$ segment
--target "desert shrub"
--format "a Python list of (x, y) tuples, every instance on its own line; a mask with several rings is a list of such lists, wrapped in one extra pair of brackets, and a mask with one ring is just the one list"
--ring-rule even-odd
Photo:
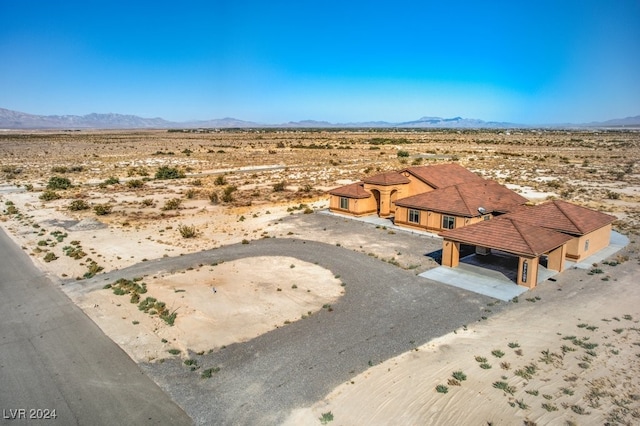
[(453, 378), (457, 379), (455, 380), (463, 381), (467, 379), (467, 376), (461, 371), (456, 371), (452, 373)]
[(516, 390), (517, 389), (513, 386), (508, 385), (506, 382), (501, 381), (497, 381), (493, 383), (493, 387), (501, 390), (505, 392), (506, 393), (513, 395)]
[(608, 190), (606, 194), (606, 197), (611, 200), (617, 200), (621, 197), (619, 193), (609, 190)]
[(223, 175), (218, 175), (214, 181), (214, 184), (218, 186), (226, 185), (227, 182), (224, 176)]
[(308, 184), (303, 185), (305, 186), (300, 187), (299, 192), (310, 193), (313, 189), (312, 185)]
[(140, 188), (144, 186), (144, 182), (143, 181), (138, 179), (134, 179), (127, 182), (127, 187), (134, 189), (136, 189)]
[(59, 194), (52, 190), (47, 189), (39, 197), (40, 200), (46, 201), (50, 201), (62, 198)]
[(89, 204), (83, 200), (81, 199), (78, 199), (74, 200), (69, 204), (68, 209), (72, 211), (79, 211), (89, 209)]
[(436, 388), (435, 388), (438, 393), (441, 393), (446, 394), (448, 391), (448, 387), (444, 385), (437, 385)]
[(171, 198), (173, 199), (166, 200), (164, 205), (161, 210), (178, 210), (182, 204), (182, 200), (178, 198)]
[(405, 158), (410, 156), (410, 153), (408, 151), (404, 150), (399, 150), (397, 153), (397, 157), (400, 158)]
[(216, 367), (214, 368), (205, 369), (201, 374), (201, 378), (205, 379), (206, 378), (211, 378), (213, 373), (216, 373), (220, 371), (220, 367)]
[(110, 176), (112, 177), (110, 177), (104, 181), (104, 184), (107, 185), (113, 185), (121, 183), (117, 177)]
[(273, 185), (273, 191), (276, 192), (282, 192), (284, 191), (286, 186), (286, 182), (282, 181)]
[(6, 214), (9, 215), (19, 214), (19, 210), (14, 206), (16, 205), (8, 205), (6, 210)]
[(87, 267), (88, 268), (87, 272), (82, 276), (86, 279), (87, 279), (91, 278), (104, 269), (103, 267), (98, 265), (95, 261), (91, 261)]
[(219, 197), (217, 192), (213, 191), (209, 194), (209, 199), (212, 204), (218, 204), (219, 200)]
[(69, 179), (64, 177), (54, 176), (49, 179), (47, 186), (47, 189), (55, 190), (56, 189), (68, 189), (71, 185), (71, 183)]
[(96, 204), (93, 209), (96, 215), (97, 215), (101, 216), (110, 214), (112, 211), (112, 206), (108, 204)]
[(155, 203), (153, 199), (149, 198), (141, 200), (141, 203), (143, 206), (148, 207), (153, 206)]
[(178, 231), (179, 231), (183, 238), (193, 238), (197, 236), (197, 230), (195, 226), (194, 225), (190, 226), (184, 225), (179, 225), (178, 227)]
[(43, 260), (48, 263), (49, 262), (53, 261), (59, 258), (52, 252), (48, 252), (44, 257), (44, 259)]
[(196, 179), (191, 182), (191, 185), (199, 187), (203, 186), (203, 183), (201, 179)]
[(160, 180), (167, 179), (177, 179), (185, 177), (185, 173), (178, 169), (166, 166), (162, 166), (156, 171), (155, 178)]
[(55, 166), (51, 168), (51, 171), (54, 173), (66, 173), (69, 171), (67, 167), (63, 166)]
[(237, 189), (237, 187), (233, 185), (230, 185), (225, 188), (223, 193), (222, 200), (224, 202), (232, 202), (234, 199), (233, 194)]
[(186, 198), (188, 199), (192, 199), (197, 195), (198, 191), (194, 189), (188, 189), (185, 193)]

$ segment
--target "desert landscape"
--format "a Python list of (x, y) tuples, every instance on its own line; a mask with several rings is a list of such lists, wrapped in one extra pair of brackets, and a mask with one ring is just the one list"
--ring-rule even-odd
[(230, 246), (250, 246), (263, 239), (287, 239), (326, 243), (416, 275), (438, 265), (422, 247), (438, 247), (438, 237), (411, 234), (328, 215), (326, 191), (376, 173), (416, 165), (456, 162), (482, 176), (500, 182), (536, 203), (555, 197), (615, 215), (614, 229), (630, 238), (629, 246), (591, 269), (571, 269), (511, 302), (489, 302), (477, 309), (478, 319), (388, 359), (371, 362), (324, 396), (277, 419), (287, 424), (559, 424), (638, 424), (640, 417), (640, 292), (637, 283), (640, 272), (640, 131), (612, 129), (572, 130), (548, 129), (473, 130), (367, 129), (193, 129), (189, 130), (99, 131), (0, 131), (0, 225), (31, 258), (116, 343), (164, 388), (197, 423), (204, 424), (201, 407), (192, 407), (172, 389), (171, 381), (160, 378), (161, 365), (183, 365), (177, 374), (199, 383), (206, 378), (215, 381), (219, 366), (204, 368), (206, 356), (307, 319), (321, 320), (350, 289), (343, 277), (319, 263), (276, 254), (221, 261), (208, 261), (136, 275), (128, 273), (169, 259), (192, 256)]

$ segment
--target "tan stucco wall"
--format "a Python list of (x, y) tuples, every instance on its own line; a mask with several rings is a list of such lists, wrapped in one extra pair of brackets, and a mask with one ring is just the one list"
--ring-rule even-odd
[[(573, 238), (567, 245), (567, 252), (566, 257), (572, 260), (580, 261), (586, 257), (590, 256), (609, 245), (610, 241), (611, 225), (606, 226), (582, 236)], [(585, 246), (587, 239), (589, 242), (588, 250), (585, 250)]]
[(552, 251), (547, 254), (547, 269), (562, 272), (564, 268), (565, 259), (567, 251), (567, 245), (565, 244)]
[(454, 268), (459, 265), (460, 249), (460, 243), (455, 242), (448, 240), (443, 240), (443, 244), (442, 265)]
[[(382, 185), (369, 184), (365, 183), (364, 185), (364, 189), (369, 192), (378, 191), (380, 194), (380, 216), (385, 217), (395, 213), (396, 209), (395, 200), (407, 197), (408, 195), (408, 185), (406, 184), (384, 186)], [(375, 204), (375, 197), (373, 197), (374, 202)], [(378, 206), (376, 206), (377, 211)]]
[(349, 210), (340, 209), (340, 196), (330, 195), (330, 199), (329, 210), (333, 212), (344, 214), (359, 216), (374, 213), (378, 210), (376, 204), (374, 197), (370, 197), (366, 199), (349, 199)]
[[(443, 214), (435, 212), (420, 210), (420, 222), (416, 224), (408, 222), (408, 214), (409, 208), (400, 206), (397, 205), (395, 215), (395, 224), (402, 226), (413, 228), (419, 228), (431, 231), (443, 231), (442, 222)], [(454, 216), (455, 220), (455, 228), (471, 225), (471, 224), (483, 221), (482, 217), (469, 218)]]
[[(537, 285), (538, 273), (539, 257), (529, 258), (519, 257), (517, 284), (529, 288), (533, 288)], [(527, 262), (527, 268), (526, 281), (523, 280), (523, 271), (525, 262)]]
[(407, 191), (407, 196), (411, 196), (427, 192), (434, 190), (434, 188), (425, 183), (409, 173), (406, 173), (407, 177), (410, 181), (410, 183), (406, 185)]

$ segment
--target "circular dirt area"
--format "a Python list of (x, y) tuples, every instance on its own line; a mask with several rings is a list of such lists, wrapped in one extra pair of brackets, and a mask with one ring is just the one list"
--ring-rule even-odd
[(262, 256), (242, 259), (144, 279), (148, 291), (140, 296), (140, 302), (150, 296), (165, 304), (168, 311), (177, 313), (173, 327), (157, 316), (141, 311), (138, 303), (131, 303), (129, 295), (115, 295), (112, 289), (101, 289), (92, 292), (81, 298), (80, 305), (104, 331), (134, 359), (140, 361), (150, 361), (168, 356), (168, 349), (179, 349), (185, 354), (187, 350), (201, 352), (248, 340), (273, 329), (307, 317), (339, 298), (344, 292), (341, 282), (328, 270), (316, 265), (289, 257)]

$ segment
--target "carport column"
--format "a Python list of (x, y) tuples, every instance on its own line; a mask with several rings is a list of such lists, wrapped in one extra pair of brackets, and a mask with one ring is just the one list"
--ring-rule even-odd
[(380, 211), (379, 216), (382, 217), (386, 217), (390, 216), (390, 195), (391, 191), (387, 189), (388, 190), (382, 190), (381, 188), (380, 193)]
[(454, 268), (459, 265), (460, 249), (460, 243), (444, 239), (443, 244), (442, 265)]
[(548, 258), (547, 269), (556, 271), (561, 272), (564, 270), (565, 257), (567, 251), (566, 244), (565, 244), (552, 251), (547, 254)]
[(531, 258), (519, 257), (518, 273), (517, 280), (517, 284), (523, 286), (530, 288), (534, 288), (537, 283), (539, 257)]

